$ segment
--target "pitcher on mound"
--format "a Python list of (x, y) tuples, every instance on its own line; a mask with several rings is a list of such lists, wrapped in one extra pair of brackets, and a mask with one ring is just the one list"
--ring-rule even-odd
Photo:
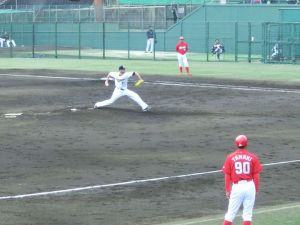
[[(138, 104), (141, 108), (143, 112), (148, 112), (151, 108), (149, 105), (144, 102), (138, 94), (132, 91), (127, 88), (128, 84), (128, 80), (133, 76), (137, 77), (139, 81), (143, 81), (139, 73), (135, 72), (125, 72), (125, 68), (121, 65), (119, 68), (119, 73), (109, 73), (107, 77), (106, 76), (105, 86), (109, 86), (109, 78), (113, 78), (115, 82), (115, 88), (112, 95), (110, 99), (96, 103), (94, 106), (95, 109), (99, 109), (112, 104), (118, 99), (124, 96), (127, 96)], [(141, 83), (143, 82), (138, 82)]]

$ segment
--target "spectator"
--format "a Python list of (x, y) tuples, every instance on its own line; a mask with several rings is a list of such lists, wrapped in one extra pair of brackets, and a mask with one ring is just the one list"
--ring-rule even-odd
[(7, 47), (11, 47), (11, 43), (13, 47), (16, 47), (16, 44), (14, 40), (10, 38), (12, 37), (8, 34), (10, 33), (4, 32), (4, 34), (2, 36), (3, 39), (5, 39), (4, 43), (5, 41), (7, 46)]
[(151, 26), (149, 26), (149, 28), (146, 34), (147, 38), (147, 40), (146, 51), (144, 52), (148, 53), (148, 52), (152, 53), (154, 48), (154, 44), (156, 37), (155, 31), (153, 30)]
[(273, 60), (280, 61), (282, 57), (281, 50), (278, 43), (276, 43), (272, 49), (272, 53), (271, 58)]
[(173, 18), (174, 24), (176, 24), (178, 19), (178, 14), (177, 5), (174, 5), (172, 9)]
[(5, 37), (4, 39), (4, 35), (5, 34), (1, 33), (0, 38), (0, 47), (3, 48), (4, 47)]
[(221, 44), (219, 40), (220, 39), (216, 39), (214, 44), (212, 48), (211, 49), (212, 54), (216, 55), (218, 59), (219, 61), (220, 59), (220, 55), (224, 53), (225, 51), (224, 45)]

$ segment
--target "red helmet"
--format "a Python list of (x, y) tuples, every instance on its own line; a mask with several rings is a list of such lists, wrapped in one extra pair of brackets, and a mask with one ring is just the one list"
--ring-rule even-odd
[(246, 147), (248, 143), (248, 139), (247, 136), (243, 135), (240, 135), (236, 137), (235, 142), (236, 146), (240, 148), (241, 147)]

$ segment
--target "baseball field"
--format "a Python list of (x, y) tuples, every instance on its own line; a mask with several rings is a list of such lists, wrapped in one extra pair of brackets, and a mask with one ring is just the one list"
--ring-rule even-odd
[[(191, 61), (191, 72), (194, 77), (179, 76), (175, 61), (119, 60), (23, 59), (14, 58), (0, 60), (0, 132), (1, 142), (0, 175), (1, 179), (0, 204), (1, 225), (138, 225), (221, 225), (228, 202), (224, 196), (223, 176), (220, 171), (226, 155), (234, 149), (233, 140), (240, 133), (246, 134), (249, 138), (249, 149), (258, 155), (265, 166), (261, 178), (261, 190), (257, 198), (253, 225), (300, 225), (300, 219), (300, 65), (282, 65), (214, 62), (208, 63)], [(138, 106), (127, 98), (121, 99), (109, 108), (98, 110), (92, 109), (94, 102), (109, 98), (114, 86), (105, 87), (101, 79), (110, 71), (116, 71), (119, 65), (124, 65), (128, 71), (139, 71), (146, 82), (138, 89), (128, 85), (154, 108), (148, 113), (141, 112)], [(235, 224), (241, 224), (238, 217)]]

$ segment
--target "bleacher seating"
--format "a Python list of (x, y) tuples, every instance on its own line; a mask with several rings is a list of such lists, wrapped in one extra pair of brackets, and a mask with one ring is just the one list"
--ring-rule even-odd
[[(59, 5), (76, 4), (92, 4), (93, 2), (93, 0), (42, 0), (44, 1), (38, 0), (29, 0), (31, 1), (25, 0), (18, 0), (17, 3), (19, 5)], [(16, 0), (0, 0), (0, 5), (14, 5), (16, 4)]]
[(122, 5), (166, 5), (181, 4), (185, 5), (186, 4), (202, 4), (206, 1), (204, 0), (119, 0), (119, 3)]
[(10, 0), (0, 0), (0, 6), (5, 4), (5, 3), (9, 1)]

